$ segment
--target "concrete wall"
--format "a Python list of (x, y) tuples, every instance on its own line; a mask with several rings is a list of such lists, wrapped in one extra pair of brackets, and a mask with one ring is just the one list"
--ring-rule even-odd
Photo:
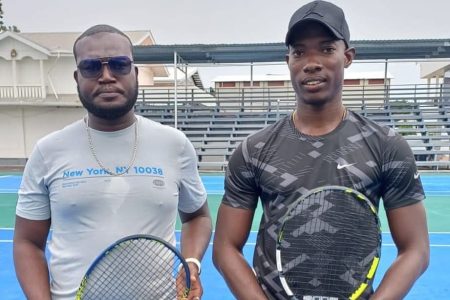
[(49, 133), (60, 129), (76, 120), (84, 117), (86, 113), (83, 107), (60, 107), (14, 106), (0, 106), (0, 135), (1, 139), (0, 148), (0, 157), (9, 159), (18, 158), (25, 158), (29, 156), (37, 140), (41, 138)]

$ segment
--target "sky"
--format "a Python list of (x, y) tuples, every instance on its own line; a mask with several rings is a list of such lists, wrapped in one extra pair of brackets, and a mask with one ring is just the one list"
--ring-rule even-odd
[[(283, 42), (291, 15), (301, 6), (310, 1), (298, 0), (134, 0), (119, 1), (115, 0), (78, 0), (74, 1), (60, 0), (1, 0), (3, 4), (4, 20), (5, 25), (15, 25), (23, 32), (80, 32), (95, 24), (104, 23), (112, 25), (122, 30), (150, 30), (157, 44), (218, 44)], [(329, 0), (344, 9), (350, 30), (352, 40), (413, 39), (450, 39), (450, 0)], [(389, 72), (394, 76), (393, 84), (420, 83), (418, 63), (389, 63)], [(208, 85), (213, 76), (249, 73), (250, 67), (232, 67), (220, 68), (207, 66), (199, 69), (203, 82)], [(350, 70), (357, 71), (384, 71), (384, 63), (354, 63)], [(254, 67), (254, 74), (279, 73), (288, 73), (285, 65), (275, 66)]]

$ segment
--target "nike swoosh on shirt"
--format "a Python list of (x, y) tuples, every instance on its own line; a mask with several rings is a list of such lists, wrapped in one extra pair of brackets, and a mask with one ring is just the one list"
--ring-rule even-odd
[(337, 169), (341, 169), (352, 166), (356, 163), (351, 163), (353, 164), (342, 164), (344, 165), (339, 164), (337, 165)]

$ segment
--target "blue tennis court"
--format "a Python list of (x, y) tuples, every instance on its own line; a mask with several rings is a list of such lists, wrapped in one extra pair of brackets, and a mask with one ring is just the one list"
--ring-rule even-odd
[[(406, 299), (450, 299), (450, 277), (448, 273), (450, 266), (450, 206), (448, 202), (450, 198), (450, 175), (422, 174), (422, 178), (427, 196), (425, 203), (427, 209), (431, 247), (431, 261), (428, 270), (417, 282)], [(13, 214), (16, 198), (16, 194), (20, 181), (20, 175), (5, 175), (0, 177), (0, 222), (1, 226), (0, 233), (0, 283), (1, 299), (12, 300), (25, 299), (15, 276), (12, 258)], [(205, 292), (203, 299), (215, 300), (226, 299), (234, 299), (220, 275), (213, 266), (211, 256), (211, 244), (205, 255), (203, 266), (202, 280)], [(212, 214), (215, 217), (223, 190), (223, 176), (203, 176), (202, 178), (208, 191), (208, 199)], [(380, 281), (382, 275), (396, 256), (396, 249), (386, 227), (386, 221), (382, 219), (383, 227), (383, 243), (381, 263), (377, 273), (376, 284)], [(252, 231), (244, 250), (245, 257), (251, 264), (256, 238), (256, 231)], [(256, 230), (261, 212), (256, 213), (253, 229)]]

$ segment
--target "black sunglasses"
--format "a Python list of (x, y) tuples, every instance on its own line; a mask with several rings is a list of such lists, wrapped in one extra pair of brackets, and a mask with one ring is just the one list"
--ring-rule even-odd
[(131, 71), (131, 66), (133, 62), (129, 57), (125, 56), (115, 56), (113, 57), (107, 57), (88, 59), (81, 60), (77, 66), (82, 76), (86, 78), (97, 78), (101, 76), (103, 69), (103, 65), (108, 65), (109, 71), (115, 76), (123, 76), (129, 74)]

